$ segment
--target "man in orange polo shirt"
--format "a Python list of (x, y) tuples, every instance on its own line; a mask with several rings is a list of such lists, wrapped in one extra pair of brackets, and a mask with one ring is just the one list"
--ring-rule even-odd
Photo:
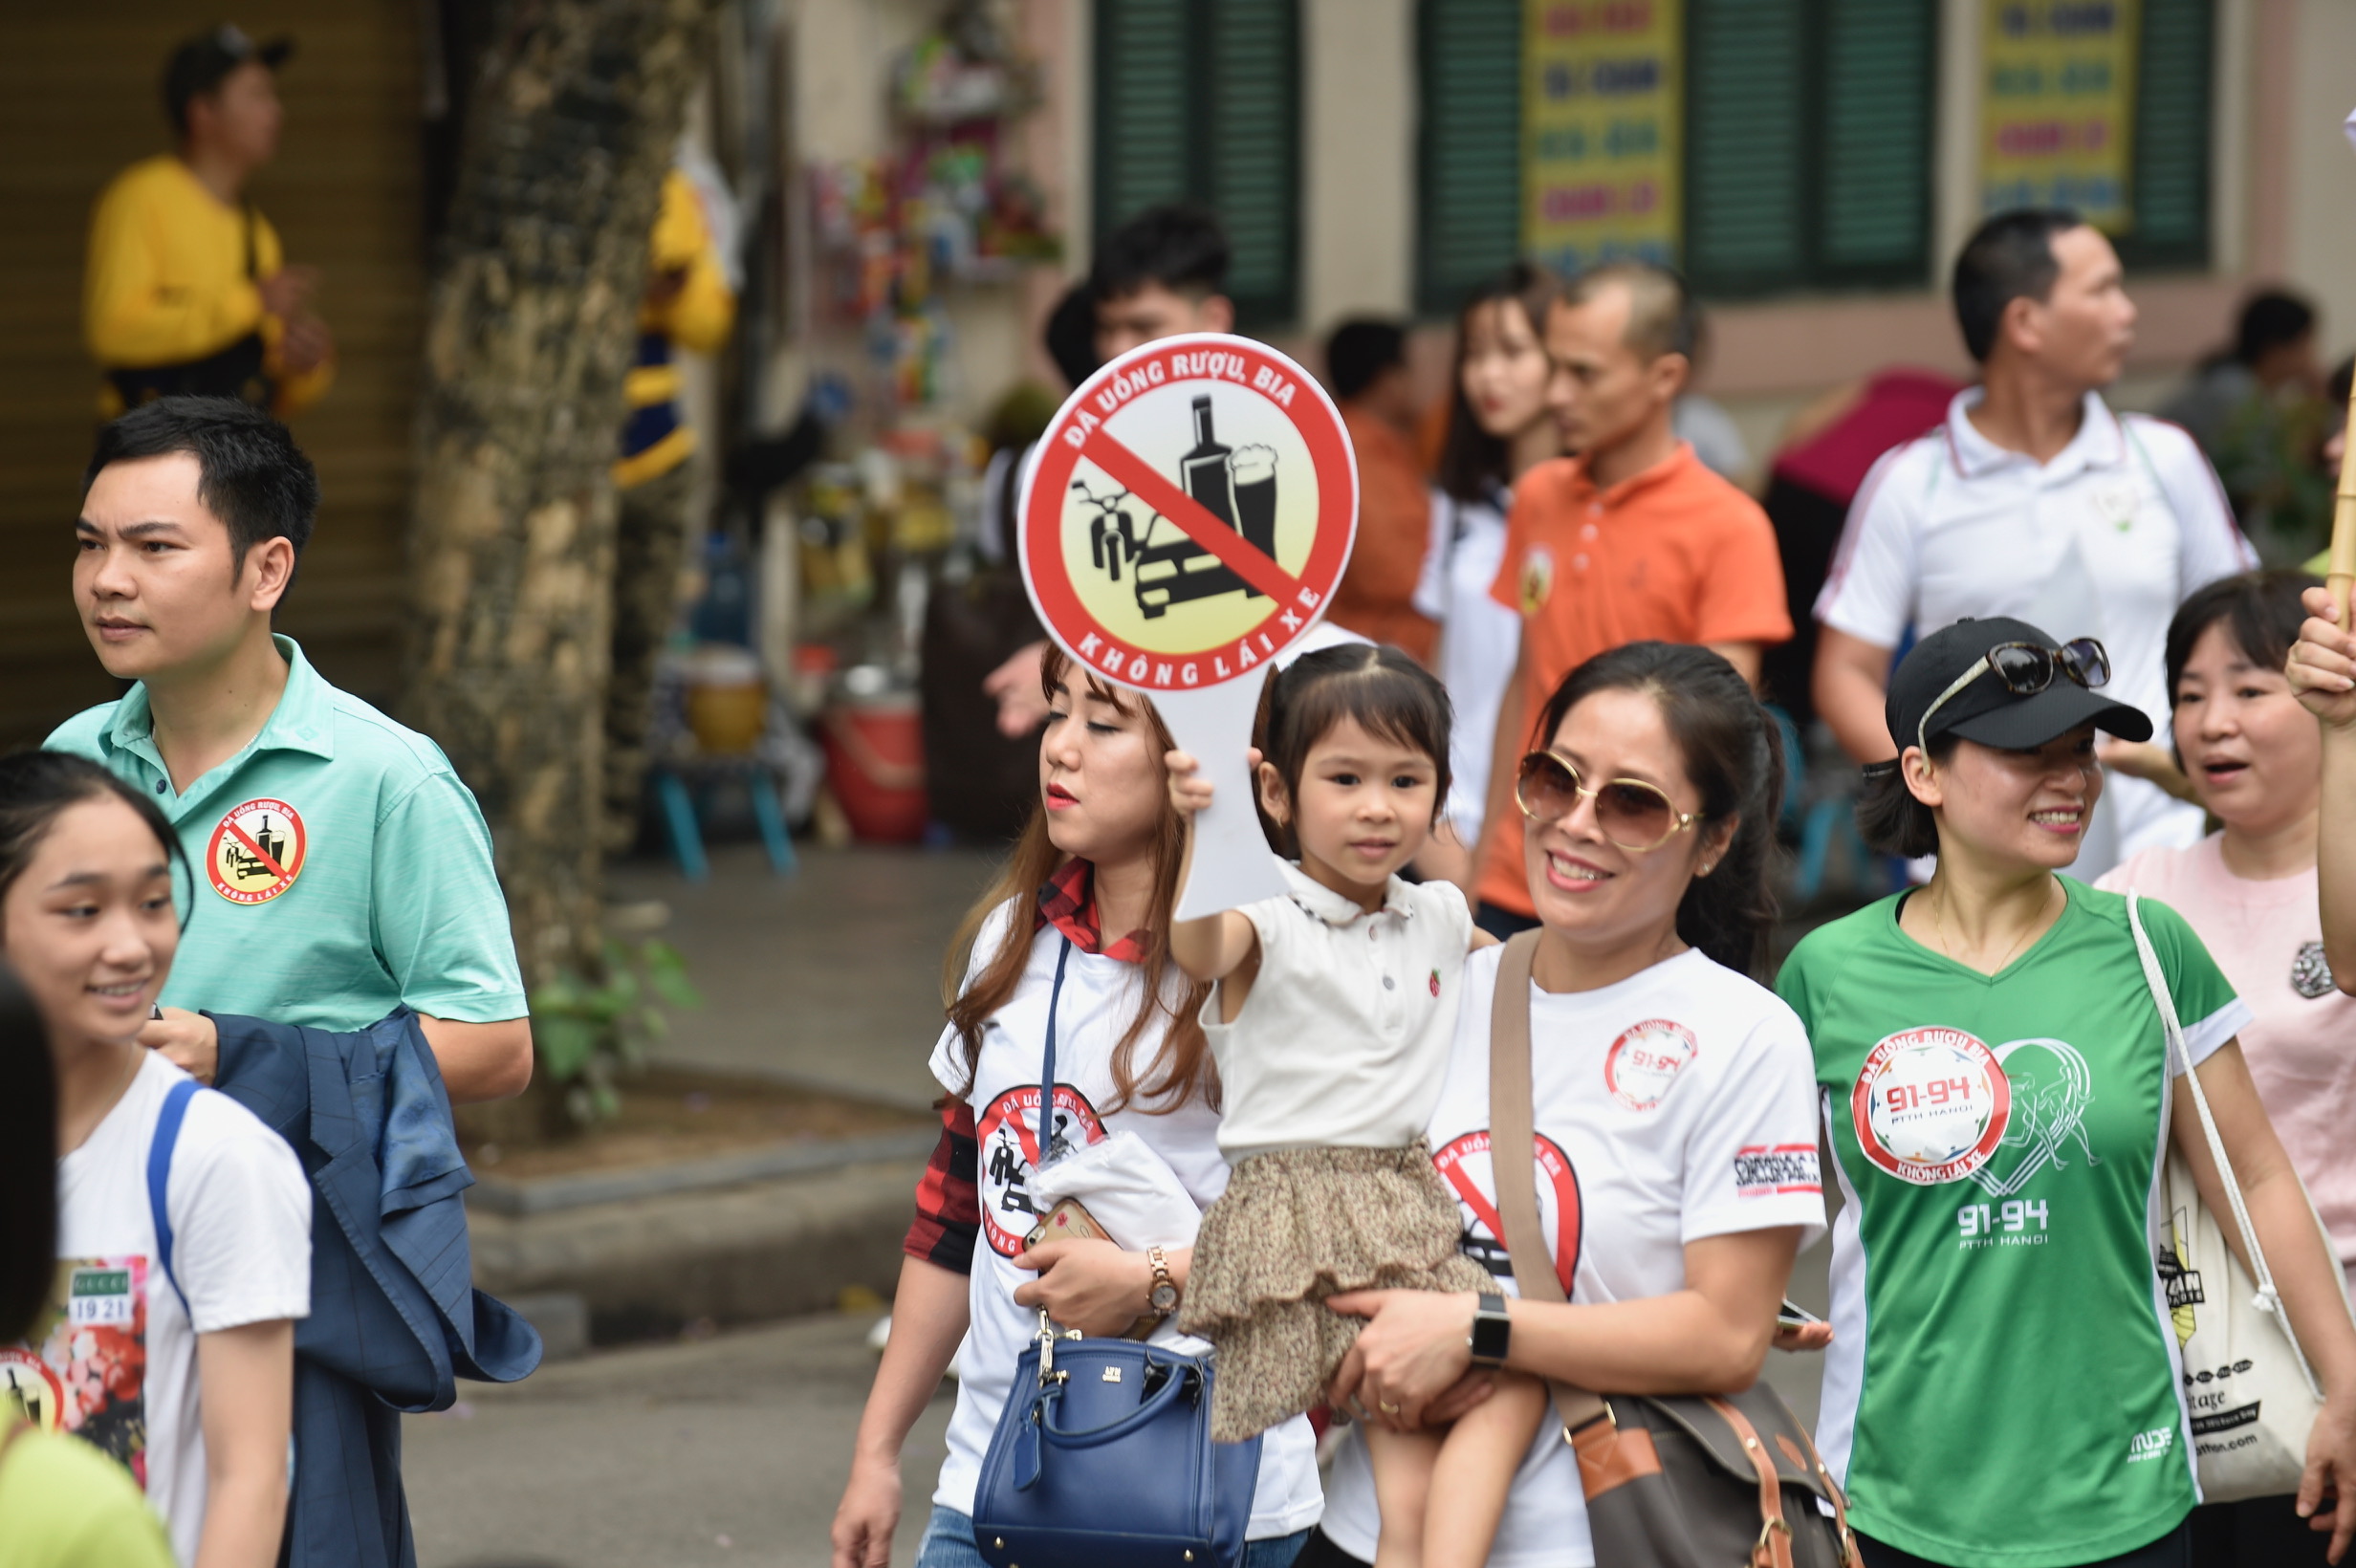
[(1502, 937), (1534, 924), (1523, 859), (1523, 822), (1512, 797), (1518, 758), (1537, 744), (1526, 729), (1557, 686), (1585, 660), (1625, 642), (1651, 640), (1709, 645), (1756, 683), (1764, 649), (1793, 635), (1774, 530), (1749, 495), (1709, 470), (1671, 430), (1672, 405), (1690, 377), (1696, 310), (1682, 281), (1668, 270), (1633, 261), (1608, 263), (1582, 275), (1549, 312), (1544, 338), (1555, 369), (1548, 395), (1567, 449), (1581, 455), (1538, 465), (1516, 487), (1505, 553), (1491, 595), (1524, 618), (1520, 652), (1500, 709), (1482, 840), (1472, 854), (1479, 924)]

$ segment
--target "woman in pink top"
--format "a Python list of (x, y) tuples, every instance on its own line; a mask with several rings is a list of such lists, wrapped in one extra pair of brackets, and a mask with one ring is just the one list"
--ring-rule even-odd
[[(2356, 1156), (2347, 1134), (2356, 1122), (2356, 998), (2339, 992), (2324, 960), (2318, 898), (2317, 856), (2322, 745), (2318, 724), (2295, 697), (2282, 669), (2303, 617), (2300, 594), (2318, 580), (2303, 573), (2275, 569), (2218, 579), (2184, 600), (2170, 625), (2165, 651), (2175, 754), (2199, 801), (2223, 827), (2191, 847), (2148, 849), (2102, 877), (2099, 887), (2157, 898), (2183, 914), (2255, 1015), (2239, 1035), (2258, 1094), (2331, 1233), (2345, 1271), (2356, 1263)], [(2201, 1567), (2323, 1562), (2325, 1537), (2308, 1533), (2284, 1497), (2203, 1507), (2195, 1515), (2195, 1558)]]

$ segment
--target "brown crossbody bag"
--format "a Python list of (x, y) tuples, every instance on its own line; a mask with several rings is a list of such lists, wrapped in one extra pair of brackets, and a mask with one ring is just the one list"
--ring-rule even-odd
[[(1603, 1395), (1549, 1381), (1565, 1442), (1576, 1451), (1597, 1564), (1607, 1568), (1863, 1568), (1847, 1525), (1845, 1497), (1822, 1462), (1807, 1430), (1778, 1395), (1762, 1382), (1738, 1394), (1705, 1396)], [(1504, 1241), (1511, 1257), (1532, 1261), (1514, 1272), (1525, 1298), (1558, 1303), (1566, 1299), (1542, 1236), (1536, 1187), (1529, 995), (1538, 933), (1532, 930), (1504, 945), (1494, 1001), (1491, 1047), (1491, 1154)]]

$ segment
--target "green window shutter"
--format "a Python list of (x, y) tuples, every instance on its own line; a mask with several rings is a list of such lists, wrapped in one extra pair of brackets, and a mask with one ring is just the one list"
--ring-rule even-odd
[(1298, 114), (1299, 49), (1297, 0), (1210, 0), (1204, 135), (1208, 164), (1198, 186), (1202, 200), (1221, 216), (1233, 250), (1229, 290), (1241, 324), (1257, 327), (1289, 322), (1296, 316), (1298, 241)]
[(1424, 316), (1451, 316), (1471, 293), (1503, 272), (1519, 253), (1522, 214), (1521, 45), (1524, 21), (1523, 0), (1422, 0), (1418, 11), (1419, 128), (1416, 309)]
[(1823, 283), (1918, 282), (1929, 274), (1937, 0), (1822, 0), (1822, 180), (1816, 280)]
[(1244, 324), (1260, 327), (1282, 323), (1296, 313), (1298, 270), (1299, 76), (1298, 0), (1096, 0), (1095, 22), (1093, 226), (1099, 239), (1142, 209), (1166, 202), (1193, 201), (1219, 214), (1233, 249), (1228, 288)]
[(1145, 207), (1185, 199), (1191, 192), (1190, 153), (1193, 116), (1189, 85), (1194, 42), (1189, 0), (1106, 0), (1096, 7), (1094, 97), (1095, 221), (1100, 235)]
[(1804, 282), (1810, 248), (1808, 12), (1807, 0), (1688, 0), (1686, 37), (1687, 147), (1682, 255), (1684, 267), (1696, 292), (1723, 296), (1758, 294)]
[(2142, 0), (2129, 193), (2133, 226), (2118, 244), (2124, 259), (2134, 266), (2206, 267), (2210, 256), (2211, 129), (2214, 104), (2212, 69), (2214, 0)]

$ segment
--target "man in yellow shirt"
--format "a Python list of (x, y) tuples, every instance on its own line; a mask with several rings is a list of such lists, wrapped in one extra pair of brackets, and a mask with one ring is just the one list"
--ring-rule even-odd
[(333, 337), (309, 307), (317, 280), (315, 268), (286, 266), (279, 236), (244, 195), (249, 179), (275, 154), (281, 117), (273, 72), (293, 52), (289, 39), (258, 44), (232, 26), (184, 42), (167, 65), (164, 96), (177, 137), (177, 151), (140, 161), (117, 176), (101, 194), (93, 216), (85, 278), (84, 324), (87, 342), (106, 380), (99, 401), (104, 419), (163, 395), (235, 396), (285, 416), (317, 400), (333, 378)]
[(614, 583), (614, 618), (606, 714), (605, 791), (608, 837), (620, 847), (633, 839), (644, 774), (656, 658), (677, 614), (679, 583), (688, 532), (695, 430), (684, 422), (677, 403), (683, 384), (674, 351), (711, 354), (724, 345), (734, 320), (735, 297), (694, 183), (675, 167), (665, 175), (650, 244), (648, 278), (640, 315), (638, 351), (624, 381), (629, 411), (613, 474), (620, 495)]

